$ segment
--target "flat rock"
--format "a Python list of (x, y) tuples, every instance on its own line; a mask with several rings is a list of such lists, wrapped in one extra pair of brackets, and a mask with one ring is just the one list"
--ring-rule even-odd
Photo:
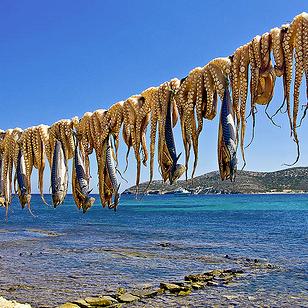
[(111, 305), (117, 302), (115, 299), (109, 296), (105, 296), (101, 297), (89, 297), (85, 298), (85, 301), (89, 304), (95, 306), (102, 306), (102, 307)]
[(192, 289), (191, 285), (188, 285), (184, 283), (179, 282), (181, 283), (160, 283), (160, 287), (161, 289), (170, 291), (172, 293), (177, 293), (181, 291), (185, 291), (184, 292), (188, 291)]
[(121, 294), (118, 298), (118, 300), (121, 302), (128, 303), (141, 299), (137, 296), (133, 295), (129, 293), (123, 293), (125, 294)]
[(194, 274), (186, 276), (184, 278), (185, 281), (199, 282), (203, 282), (212, 280), (214, 277), (213, 275), (206, 273), (202, 274)]
[(191, 294), (191, 290), (183, 291), (183, 290), (179, 292), (178, 295), (181, 296), (186, 296), (190, 294)]
[(71, 302), (75, 304), (76, 304), (81, 308), (90, 308), (88, 307), (92, 306), (83, 299), (78, 299)]
[(191, 285), (193, 289), (201, 289), (205, 287), (206, 286), (202, 283), (192, 283)]
[(176, 284), (170, 283), (160, 283), (160, 288), (165, 290), (169, 290), (171, 292), (180, 292), (182, 289), (182, 287)]
[(157, 295), (159, 291), (158, 289), (149, 289), (151, 288), (147, 289), (138, 290), (131, 292), (132, 294), (141, 298), (144, 297), (153, 297)]
[(218, 276), (222, 274), (223, 272), (223, 270), (220, 270), (216, 269), (211, 271), (208, 273), (214, 276)]
[(81, 307), (76, 304), (68, 302), (69, 303), (65, 303), (59, 306), (58, 308), (79, 308)]

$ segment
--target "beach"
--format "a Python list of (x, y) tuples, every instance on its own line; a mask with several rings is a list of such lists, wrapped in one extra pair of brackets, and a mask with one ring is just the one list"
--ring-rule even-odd
[(188, 296), (176, 296), (168, 291), (124, 306), (143, 307), (199, 307), (219, 305), (266, 306), (303, 306), (307, 301), (307, 225), (308, 195), (282, 195), (171, 196), (144, 196), (141, 201), (131, 196), (123, 196), (119, 209), (115, 212), (95, 204), (86, 215), (76, 209), (70, 194), (64, 204), (55, 209), (43, 205), (38, 196), (33, 195), (33, 213), (38, 216), (34, 219), (27, 211), (20, 208), (15, 197), (10, 211), (8, 223), (5, 222), (5, 211), (1, 209), (0, 246), (0, 296), (37, 307), (53, 307), (82, 298), (115, 294), (123, 289), (129, 292), (146, 288), (159, 288), (162, 283), (183, 282), (185, 276), (221, 269), (243, 269), (244, 273), (228, 284), (222, 283), (191, 291)]

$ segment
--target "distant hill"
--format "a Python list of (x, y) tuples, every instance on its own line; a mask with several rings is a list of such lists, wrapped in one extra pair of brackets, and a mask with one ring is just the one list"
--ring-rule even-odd
[[(185, 189), (194, 194), (236, 194), (267, 193), (303, 193), (308, 192), (308, 167), (297, 167), (273, 172), (238, 171), (235, 182), (228, 181), (221, 181), (218, 171), (210, 172), (187, 181), (181, 180), (174, 185), (164, 184), (160, 181), (153, 181), (148, 188), (148, 193), (153, 194), (160, 194), (171, 193)], [(139, 185), (139, 192), (143, 192), (149, 183), (146, 182)], [(126, 194), (135, 193), (135, 185), (125, 191)]]

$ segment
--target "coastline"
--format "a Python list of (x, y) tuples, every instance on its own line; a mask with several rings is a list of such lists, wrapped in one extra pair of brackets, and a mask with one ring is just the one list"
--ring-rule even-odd
[(4, 298), (22, 303), (27, 302), (34, 308), (48, 307), (53, 308), (67, 302), (94, 297), (111, 296), (121, 304), (118, 289), (136, 296), (140, 289), (148, 291), (153, 288), (157, 291), (160, 287), (160, 283), (174, 283), (179, 285), (185, 282), (184, 276), (200, 274), (215, 270), (238, 268), (247, 264), (273, 264), (270, 268), (245, 268), (245, 274), (226, 285), (219, 276), (203, 288), (191, 290), (190, 295), (175, 295), (167, 291), (162, 294), (144, 298), (123, 307), (173, 307), (184, 306), (202, 307), (202, 302), (211, 305), (244, 305), (252, 307), (287, 303), (294, 307), (297, 302), (304, 302), (304, 276), (307, 268), (302, 247), (305, 242), (305, 214), (308, 209), (308, 195), (261, 196), (253, 195), (200, 197), (186, 196), (144, 197), (141, 203), (132, 196), (122, 198), (122, 206), (116, 211), (103, 211), (97, 203), (85, 216), (73, 206), (72, 196), (68, 196), (64, 205), (56, 209), (42, 206), (40, 196), (33, 196), (33, 210), (38, 217), (34, 218), (26, 211), (21, 209), (16, 199), (14, 200), (8, 223), (1, 228), (0, 249), (0, 293)]

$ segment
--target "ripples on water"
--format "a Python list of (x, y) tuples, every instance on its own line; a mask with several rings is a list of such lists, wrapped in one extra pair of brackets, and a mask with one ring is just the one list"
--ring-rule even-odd
[[(271, 275), (261, 275), (244, 284), (240, 284), (234, 287), (234, 292), (253, 295), (257, 293), (266, 300), (273, 294), (286, 294), (297, 296), (307, 295), (307, 231), (308, 195), (231, 195), (225, 196), (148, 196), (139, 201), (130, 196), (122, 197), (120, 209), (116, 212), (94, 205), (85, 216), (73, 204), (72, 196), (68, 196), (64, 204), (56, 209), (45, 207), (37, 196), (33, 196), (33, 211), (38, 217), (32, 218), (26, 209), (22, 211), (15, 197), (11, 210), (8, 223), (5, 222), (5, 211), (0, 208), (0, 295), (31, 303), (35, 306), (45, 305), (54, 306), (69, 299), (99, 294), (113, 290), (120, 286), (129, 288), (141, 283), (177, 280), (182, 279), (185, 274), (202, 272), (217, 267), (221, 267), (221, 259), (226, 255), (238, 257), (263, 258), (285, 269)], [(211, 295), (213, 302), (220, 297), (219, 292)], [(202, 302), (202, 291), (198, 291), (197, 300)]]

